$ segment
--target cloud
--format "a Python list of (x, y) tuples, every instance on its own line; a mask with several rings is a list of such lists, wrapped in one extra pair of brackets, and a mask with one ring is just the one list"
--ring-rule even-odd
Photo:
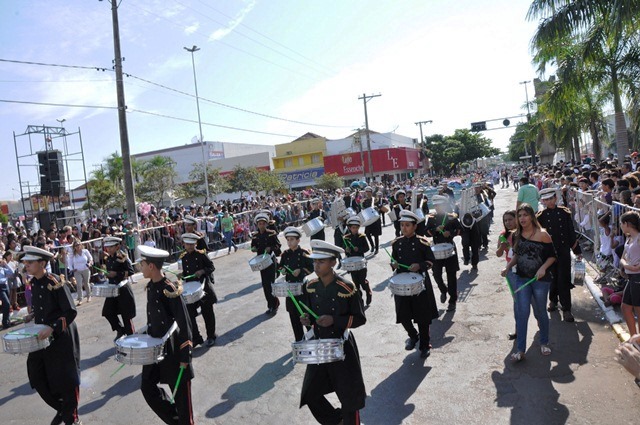
[(184, 29), (184, 33), (188, 35), (190, 35), (199, 30), (200, 24), (199, 22), (195, 22), (194, 24), (188, 26)]
[(255, 0), (251, 0), (238, 14), (236, 18), (230, 22), (226, 28), (222, 28), (215, 31), (209, 36), (209, 41), (215, 41), (219, 40), (223, 38), (234, 30), (237, 26), (241, 24), (245, 17), (252, 11), (256, 4)]

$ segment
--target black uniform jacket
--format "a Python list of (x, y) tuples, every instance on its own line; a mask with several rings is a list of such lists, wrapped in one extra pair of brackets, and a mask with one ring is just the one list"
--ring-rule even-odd
[[(381, 218), (369, 225), (365, 227), (365, 234), (370, 235), (376, 235), (380, 236), (382, 233), (382, 223)], [(373, 206), (374, 210), (376, 210), (380, 215), (379, 206), (377, 202), (375, 198), (366, 198), (362, 203), (362, 208), (365, 209)]]
[(185, 280), (186, 282), (197, 281), (204, 283), (204, 296), (200, 301), (200, 303), (214, 304), (217, 300), (213, 286), (213, 277), (212, 273), (216, 269), (212, 261), (208, 256), (205, 250), (199, 250), (197, 249), (190, 253), (185, 251), (179, 256), (182, 261), (183, 273), (182, 272), (183, 277), (191, 276), (201, 269), (205, 273), (199, 278), (195, 276)]
[[(310, 252), (306, 249), (299, 247), (294, 251), (287, 249), (282, 254), (278, 266), (280, 270), (285, 276), (285, 280), (288, 282), (303, 282), (305, 277), (312, 273), (314, 269), (313, 260), (309, 258)], [(297, 311), (289, 296), (287, 297), (285, 302), (287, 311), (290, 312)], [(286, 266), (293, 271), (300, 268), (300, 274), (296, 277), (283, 266)], [(295, 297), (299, 299), (301, 297)]]
[(183, 288), (179, 283), (173, 283), (165, 277), (159, 282), (149, 281), (146, 288), (147, 294), (147, 334), (155, 338), (162, 338), (174, 322), (178, 324), (178, 330), (174, 332), (166, 342), (164, 347), (165, 357), (160, 363), (143, 366), (143, 378), (154, 378), (173, 387), (178, 376), (180, 363), (188, 363), (189, 367), (184, 371), (184, 378), (193, 378), (193, 370), (191, 366), (192, 338), (190, 320), (185, 303), (181, 295)]
[[(131, 288), (128, 284), (120, 287), (118, 296), (105, 298), (102, 313), (103, 317), (121, 314), (123, 318), (130, 319), (136, 317), (136, 312), (135, 299)], [(118, 285), (129, 276), (134, 274), (133, 266), (126, 253), (122, 251), (118, 251), (113, 255), (109, 255), (105, 256), (105, 267), (108, 272), (114, 271), (118, 274), (113, 278), (109, 278), (109, 284)]]
[[(308, 365), (305, 373), (300, 406), (305, 405), (309, 400), (328, 393), (335, 392), (340, 400), (343, 410), (350, 411), (358, 410), (364, 407), (366, 395), (357, 345), (352, 333), (349, 333), (349, 337), (344, 343), (345, 360), (341, 361), (316, 365)], [(311, 318), (315, 336), (320, 339), (333, 338), (342, 338), (346, 329), (356, 328), (366, 323), (361, 297), (356, 293), (357, 289), (352, 283), (339, 276), (334, 274), (334, 279), (326, 286), (318, 279), (311, 280), (304, 287), (303, 300), (318, 316), (331, 315), (333, 319), (333, 325), (326, 327), (321, 327), (315, 324), (315, 319)]]
[(280, 249), (281, 245), (278, 239), (277, 232), (270, 229), (266, 229), (265, 232), (256, 231), (251, 234), (251, 250), (255, 252), (258, 256), (264, 254), (267, 247), (271, 248), (271, 252), (276, 256), (280, 254)]
[(576, 243), (576, 237), (571, 210), (563, 206), (556, 206), (553, 208), (547, 208), (537, 213), (536, 217), (541, 226), (550, 234), (555, 249), (559, 252), (568, 252), (569, 249), (573, 249), (575, 255), (581, 254), (581, 249), (580, 245)]
[(366, 252), (370, 249), (367, 238), (365, 235), (359, 233), (356, 235), (354, 235), (349, 232), (344, 236), (345, 242), (345, 252), (347, 257), (352, 257), (357, 256), (364, 257)]
[(35, 324), (49, 325), (53, 330), (51, 344), (45, 349), (29, 353), (27, 361), (27, 370), (30, 382), (34, 379), (41, 379), (44, 373), (52, 393), (58, 393), (70, 390), (80, 384), (80, 344), (78, 332), (74, 320), (77, 313), (69, 288), (58, 276), (51, 274), (45, 274), (42, 278), (38, 279), (34, 277), (31, 279), (32, 291), (32, 308)]
[[(403, 236), (396, 238), (392, 243), (392, 257), (400, 264), (410, 266), (415, 263), (419, 264), (420, 268), (419, 273), (424, 276), (424, 283), (425, 289), (420, 294), (411, 296), (402, 296), (394, 295), (396, 311), (396, 323), (412, 320), (417, 323), (429, 323), (439, 315), (431, 282), (428, 274), (428, 270), (435, 260), (434, 256), (426, 237), (415, 235), (407, 238)], [(396, 268), (396, 274), (407, 273), (411, 271), (403, 267)]]
[[(426, 218), (426, 228), (427, 236), (432, 237), (434, 244), (449, 243), (453, 245), (455, 254), (447, 259), (435, 261), (441, 261), (448, 266), (455, 266), (456, 270), (459, 270), (459, 266), (456, 245), (453, 238), (462, 234), (462, 226), (456, 213), (448, 213), (444, 214), (429, 214)], [(436, 230), (441, 225), (445, 226), (442, 233)], [(450, 237), (445, 237), (443, 233), (446, 231), (450, 232)]]

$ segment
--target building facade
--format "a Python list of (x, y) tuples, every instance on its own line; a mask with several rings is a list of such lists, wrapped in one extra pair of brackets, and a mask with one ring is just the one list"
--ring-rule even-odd
[(315, 185), (315, 179), (324, 174), (324, 158), (326, 151), (326, 138), (317, 135), (312, 133), (307, 133), (292, 142), (281, 144), (275, 146), (275, 156), (273, 159), (274, 170), (281, 175), (289, 189), (293, 189), (307, 187)]

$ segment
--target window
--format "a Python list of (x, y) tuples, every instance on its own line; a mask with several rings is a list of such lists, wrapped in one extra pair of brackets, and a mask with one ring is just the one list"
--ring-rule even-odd
[(284, 160), (284, 166), (285, 168), (292, 167), (293, 162), (291, 158), (289, 158)]
[(320, 163), (320, 156), (319, 154), (315, 154), (313, 155), (312, 156), (312, 163), (315, 164)]
[(303, 166), (305, 165), (304, 156), (303, 158), (302, 156), (298, 158), (298, 164), (299, 166)]

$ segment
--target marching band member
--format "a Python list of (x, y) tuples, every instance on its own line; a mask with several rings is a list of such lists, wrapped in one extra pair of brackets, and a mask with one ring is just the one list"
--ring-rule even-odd
[[(365, 234), (369, 242), (369, 246), (374, 253), (374, 255), (378, 253), (379, 247), (379, 237), (382, 233), (382, 226), (380, 218), (371, 224), (365, 227)], [(379, 213), (380, 213), (379, 209), (373, 196), (373, 188), (368, 185), (365, 189), (366, 198), (362, 201), (362, 208), (364, 209), (372, 207)]]
[(381, 216), (381, 222), (382, 226), (386, 226), (385, 220), (386, 214), (389, 210), (389, 201), (384, 197), (382, 192), (378, 191), (376, 194), (376, 201), (375, 205)]
[[(448, 196), (444, 195), (435, 195), (432, 200), (435, 208), (435, 214), (428, 215), (427, 223), (426, 227), (428, 236), (433, 238), (434, 244), (448, 243), (453, 245), (455, 254), (445, 259), (436, 259), (433, 263), (432, 273), (441, 293), (440, 300), (444, 304), (449, 294), (449, 304), (447, 310), (449, 312), (455, 311), (457, 299), (457, 272), (460, 270), (454, 237), (461, 235), (462, 227), (458, 219), (457, 214), (448, 212), (446, 208), (450, 205)], [(442, 275), (443, 267), (445, 268), (447, 279), (447, 285), (445, 285)]]
[(275, 282), (277, 257), (280, 253), (280, 243), (278, 240), (278, 236), (276, 231), (267, 228), (269, 217), (265, 214), (257, 214), (254, 221), (259, 229), (251, 234), (251, 251), (259, 255), (268, 255), (272, 257), (273, 264), (265, 269), (260, 271), (263, 290), (265, 298), (267, 302), (268, 309), (265, 314), (276, 315), (280, 303), (277, 297), (273, 297), (271, 285)]
[(356, 200), (356, 195), (352, 196), (351, 191), (352, 193), (351, 188), (348, 187), (344, 189), (345, 196), (343, 198), (345, 205), (346, 209), (351, 208), (355, 211), (356, 214), (360, 212), (360, 206)]
[[(208, 348), (215, 344), (216, 337), (215, 333), (216, 327), (216, 320), (213, 306), (217, 299), (213, 287), (213, 283), (210, 275), (215, 271), (215, 267), (204, 249), (200, 250), (196, 248), (197, 243), (203, 239), (196, 234), (190, 233), (183, 233), (182, 238), (185, 250), (180, 256), (181, 261), (182, 259), (183, 276), (187, 277), (186, 282), (196, 281), (204, 284), (204, 297), (199, 301), (191, 304), (187, 304), (187, 308), (191, 321), (193, 348), (204, 342)], [(199, 331), (196, 319), (198, 306), (200, 307), (202, 316), (204, 320), (208, 340), (204, 341)]]
[[(130, 286), (127, 284), (119, 287), (119, 295), (116, 297), (106, 297), (103, 305), (102, 314), (110, 324), (113, 331), (117, 331), (115, 339), (117, 339), (124, 335), (130, 335), (134, 333), (133, 319), (136, 315), (136, 308), (134, 295)], [(117, 285), (134, 273), (133, 265), (125, 252), (120, 250), (121, 239), (116, 237), (104, 237), (104, 247), (107, 254), (105, 258), (105, 265), (107, 273), (108, 284)], [(122, 318), (122, 322), (120, 322), (119, 314)]]
[[(313, 210), (308, 214), (308, 221), (318, 217), (322, 219), (323, 223), (327, 218), (326, 214), (322, 208), (322, 201), (318, 198), (314, 198), (311, 202)], [(324, 225), (321, 230), (313, 235), (309, 236), (311, 240), (317, 239), (325, 241)]]
[(46, 272), (46, 265), (54, 255), (50, 251), (32, 246), (23, 246), (24, 254), (22, 258), (27, 274), (31, 275), (32, 297), (32, 312), (24, 318), (28, 322), (32, 320), (37, 324), (47, 326), (38, 333), (38, 340), (53, 338), (47, 348), (29, 353), (27, 360), (27, 371), (31, 387), (35, 389), (43, 400), (57, 412), (51, 424), (80, 424), (77, 411), (79, 399), (80, 369), (80, 351), (78, 330), (74, 321), (77, 313), (70, 291), (62, 278)]
[[(419, 349), (421, 358), (427, 358), (430, 354), (430, 340), (429, 327), (432, 320), (438, 317), (438, 312), (432, 286), (427, 272), (432, 266), (435, 260), (434, 256), (427, 239), (416, 234), (417, 225), (419, 218), (412, 211), (402, 210), (400, 214), (401, 237), (395, 239), (392, 243), (392, 255), (391, 268), (397, 273), (418, 273), (423, 275), (425, 289), (417, 295), (407, 296), (394, 295), (396, 311), (396, 323), (401, 323), (407, 332), (409, 337), (405, 345), (405, 350), (411, 350), (415, 348), (416, 344), (420, 341)], [(412, 321), (418, 325), (418, 332), (413, 325)]]
[[(358, 232), (361, 224), (360, 219), (356, 216), (348, 218), (347, 222), (349, 233), (345, 237), (345, 247), (344, 249), (347, 257), (360, 257), (364, 258), (365, 254), (369, 249), (369, 245), (366, 236)], [(361, 299), (363, 290), (366, 291), (366, 305), (369, 306), (371, 304), (372, 294), (367, 278), (367, 269), (366, 267), (360, 270), (350, 272), (354, 284), (361, 294), (360, 297)]]
[(198, 250), (203, 250), (208, 251), (208, 247), (205, 239), (205, 235), (202, 233), (197, 231), (196, 228), (198, 222), (196, 218), (190, 215), (186, 215), (183, 220), (184, 227), (185, 229), (185, 233), (189, 233), (197, 235), (199, 238), (197, 244), (195, 248)]
[[(309, 256), (311, 252), (299, 246), (300, 239), (302, 235), (300, 231), (294, 227), (288, 227), (283, 231), (289, 248), (282, 253), (279, 264), (279, 271), (284, 274), (286, 282), (303, 282), (305, 277), (313, 272), (313, 261)], [(295, 341), (299, 341), (303, 339), (304, 335), (303, 327), (300, 321), (300, 317), (291, 299), (287, 297), (285, 303), (287, 312), (289, 313), (291, 323), (294, 333)]]
[[(185, 302), (181, 296), (183, 289), (181, 283), (174, 283), (165, 277), (162, 271), (163, 262), (171, 255), (166, 251), (143, 245), (137, 247), (141, 256), (140, 265), (143, 276), (149, 279), (146, 289), (147, 295), (147, 334), (154, 338), (163, 338), (175, 321), (178, 327), (177, 333), (173, 333), (165, 343), (165, 358), (158, 363), (143, 366), (142, 373), (141, 391), (148, 405), (165, 424), (190, 425), (194, 424), (191, 400), (191, 381), (194, 375), (191, 363), (192, 343), (190, 322)], [(174, 392), (177, 378), (183, 368), (183, 374), (173, 404), (158, 385), (158, 383), (168, 384)]]
[[(366, 321), (361, 300), (354, 285), (336, 274), (333, 268), (344, 250), (324, 241), (311, 240), (312, 253), (309, 257), (314, 260), (314, 270), (318, 278), (310, 281), (304, 286), (303, 301), (320, 317), (316, 319), (305, 315), (299, 319), (304, 326), (312, 325), (314, 334), (318, 339), (342, 338), (347, 330), (363, 325)], [(351, 332), (344, 343), (345, 361), (307, 365), (301, 395), (300, 407), (307, 405), (316, 420), (322, 424), (360, 425), (359, 410), (364, 408), (366, 395), (356, 341)], [(324, 396), (331, 392), (335, 392), (341, 404), (341, 408), (335, 409)]]
[(402, 189), (395, 192), (395, 202), (393, 208), (396, 218), (397, 219), (393, 222), (395, 230), (395, 236), (399, 237), (401, 233), (400, 226), (400, 222), (399, 220), (400, 216), (400, 212), (405, 209), (409, 209), (410, 205), (406, 203), (406, 192)]

